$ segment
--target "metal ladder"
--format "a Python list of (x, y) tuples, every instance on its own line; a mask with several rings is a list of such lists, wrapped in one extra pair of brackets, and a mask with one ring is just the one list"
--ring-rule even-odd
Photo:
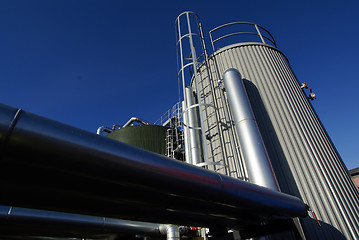
[(183, 135), (182, 107), (181, 103), (177, 103), (159, 118), (155, 123), (155, 125), (159, 125), (168, 127), (166, 134), (166, 156), (177, 159), (178, 153), (184, 152)]
[[(197, 104), (191, 106), (187, 106), (183, 110), (185, 118), (186, 113), (190, 108), (195, 107), (198, 109), (200, 126), (198, 128), (199, 133), (200, 131), (202, 150), (202, 163), (195, 165), (208, 168), (215, 171), (220, 171), (228, 175), (228, 168), (225, 162), (226, 160), (226, 155), (224, 146), (223, 145), (222, 130), (216, 111), (216, 104), (215, 100), (206, 103), (206, 96), (200, 96), (204, 93), (200, 89), (199, 84), (204, 83), (205, 79), (209, 82), (208, 86), (210, 89), (208, 93), (214, 100), (213, 93), (213, 79), (210, 74), (208, 66), (206, 67), (207, 71), (207, 77), (203, 77), (200, 71), (200, 63), (207, 65), (208, 63), (208, 56), (203, 35), (202, 27), (197, 14), (193, 12), (183, 12), (176, 20), (177, 33), (178, 63), (178, 79), (182, 86), (183, 90), (184, 99), (187, 99), (185, 88), (187, 86), (192, 86), (196, 94)], [(214, 152), (213, 145), (213, 141), (210, 137), (211, 127), (217, 128), (219, 145), (217, 145), (219, 149)], [(208, 122), (210, 118), (209, 112), (215, 115), (215, 121), (214, 126), (209, 126)], [(217, 160), (213, 157), (210, 159), (209, 153), (212, 157), (216, 153), (221, 155), (220, 160)], [(196, 47), (200, 49), (202, 53), (197, 58)], [(184, 125), (184, 131), (188, 131), (188, 127)], [(208, 111), (208, 108), (214, 108), (214, 111)], [(204, 128), (206, 122), (207, 124), (207, 129)], [(184, 53), (188, 53), (186, 57)]]

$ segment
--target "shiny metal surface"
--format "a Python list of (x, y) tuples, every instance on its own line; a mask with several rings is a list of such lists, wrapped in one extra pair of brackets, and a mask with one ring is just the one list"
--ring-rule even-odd
[(300, 199), (191, 165), (140, 149), (76, 128), (23, 111), (19, 114), (17, 109), (0, 104), (0, 137), (1, 147), (0, 190), (2, 194), (0, 204), (19, 206), (118, 218), (131, 220), (203, 226), (215, 224), (227, 226), (264, 224), (278, 218), (289, 217), (303, 217), (307, 215), (306, 206)]
[(223, 81), (227, 94), (230, 107), (234, 121), (234, 124), (237, 130), (238, 137), (248, 174), (249, 180), (252, 183), (278, 191), (279, 190), (277, 182), (267, 153), (259, 130), (245, 89), (240, 73), (235, 68), (229, 68), (223, 74)]
[(200, 163), (203, 162), (201, 142), (200, 139), (200, 130), (197, 113), (197, 108), (191, 106), (195, 105), (195, 100), (193, 95), (193, 91), (191, 87), (187, 87), (185, 88), (186, 94), (185, 93), (186, 99), (186, 109), (187, 109), (184, 113), (185, 117), (188, 118), (188, 123), (184, 127), (186, 132), (187, 129), (188, 131), (188, 138), (184, 140), (188, 142), (190, 156), (189, 159), (191, 159), (191, 163), (195, 165)]
[(150, 125), (152, 124), (142, 119), (135, 117), (133, 117), (129, 119), (128, 122), (125, 123), (122, 128), (129, 126), (133, 123), (136, 122), (140, 123), (144, 125)]
[[(189, 98), (186, 96), (187, 92), (186, 87), (191, 85), (193, 81), (193, 90), (198, 92), (199, 84), (201, 77), (196, 74), (192, 74), (193, 71), (198, 68), (200, 59), (204, 57), (200, 53), (197, 57), (196, 47), (202, 46), (203, 38), (200, 20), (196, 13), (189, 11), (185, 11), (178, 16), (175, 21), (176, 33), (177, 59), (178, 57), (178, 79), (180, 84), (181, 84), (185, 102)], [(197, 116), (201, 124), (199, 126), (200, 141), (202, 153), (202, 157), (201, 162), (208, 162), (208, 155), (207, 148), (204, 146), (206, 142), (206, 135), (202, 125), (204, 117), (201, 109), (208, 106), (205, 104), (200, 104), (200, 98), (197, 94), (195, 98), (196, 105), (191, 106), (196, 108)], [(183, 108), (183, 113), (188, 110)], [(192, 158), (190, 162), (196, 162)], [(190, 107), (186, 103), (186, 108)]]
[(166, 239), (169, 240), (178, 240), (180, 239), (180, 235), (179, 228), (177, 225), (167, 225), (162, 224), (159, 228), (160, 232), (164, 235), (166, 235)]
[[(315, 212), (321, 224), (319, 228), (313, 216), (301, 220), (305, 235), (310, 239), (359, 239), (359, 191), (354, 185), (340, 156), (306, 95), (301, 88), (301, 84), (296, 77), (286, 57), (276, 48), (267, 44), (259, 43), (239, 43), (224, 47), (213, 54), (212, 58), (218, 63), (218, 71), (223, 72), (229, 68), (235, 68), (240, 71), (264, 142), (280, 187), (282, 191), (302, 198)], [(211, 71), (217, 71), (214, 66)]]
[(108, 127), (104, 126), (102, 126), (98, 128), (96, 132), (97, 135), (103, 135), (103, 132), (110, 133), (114, 131), (115, 130)]
[(162, 228), (161, 224), (141, 222), (109, 218), (82, 215), (58, 212), (48, 211), (7, 206), (0, 206), (0, 236), (43, 236), (70, 237), (93, 238), (130, 233), (145, 234), (150, 236), (161, 235), (160, 228)]
[[(189, 128), (185, 126), (188, 126), (188, 114), (183, 113), (182, 122), (183, 120), (183, 129), (184, 143), (185, 159), (186, 163), (191, 164), (192, 164), (192, 161), (190, 149), (190, 141), (188, 141), (190, 135), (189, 134)], [(186, 109), (186, 101), (182, 101), (182, 109)]]

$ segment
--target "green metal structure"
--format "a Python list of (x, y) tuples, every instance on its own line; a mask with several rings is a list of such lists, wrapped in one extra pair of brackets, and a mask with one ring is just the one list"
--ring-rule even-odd
[(166, 133), (168, 128), (166, 127), (155, 125), (136, 125), (132, 126), (128, 126), (114, 131), (106, 136), (124, 143), (157, 153), (165, 155), (166, 151)]

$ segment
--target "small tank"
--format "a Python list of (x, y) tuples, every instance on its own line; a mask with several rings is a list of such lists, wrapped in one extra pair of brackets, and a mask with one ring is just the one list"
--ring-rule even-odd
[(166, 133), (168, 128), (163, 126), (153, 125), (135, 125), (133, 126), (127, 126), (114, 131), (108, 134), (107, 137), (141, 148), (147, 150), (164, 155), (166, 154)]

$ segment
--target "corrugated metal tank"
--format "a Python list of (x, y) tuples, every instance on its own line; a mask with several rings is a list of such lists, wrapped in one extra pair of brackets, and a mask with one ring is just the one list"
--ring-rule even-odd
[(147, 150), (158, 153), (164, 155), (166, 154), (166, 133), (168, 128), (166, 127), (154, 125), (135, 125), (133, 126), (129, 126), (116, 130), (113, 132), (108, 134), (106, 137), (113, 139)]
[[(267, 44), (254, 42), (247, 42), (230, 45), (220, 49), (212, 55), (207, 63), (202, 65), (199, 72), (201, 79), (199, 93), (203, 102), (207, 104), (213, 104), (215, 108), (201, 108), (206, 117), (203, 124), (208, 138), (209, 157), (215, 162), (223, 162), (227, 169), (227, 174), (241, 178), (246, 178), (245, 171), (237, 171), (244, 166), (240, 156), (235, 158), (235, 152), (239, 147), (231, 138), (231, 118), (228, 114), (228, 104), (226, 94), (214, 76), (221, 76), (227, 68), (236, 68), (241, 73), (259, 128), (279, 184), (282, 191), (302, 198), (314, 211), (321, 225), (320, 228), (312, 216), (302, 219), (302, 225), (307, 239), (359, 239), (359, 194), (357, 189), (354, 185), (342, 160), (292, 70), (286, 57), (275, 47)], [(218, 147), (220, 134), (213, 132), (215, 124), (221, 125), (224, 148)], [(225, 151), (226, 158), (222, 159), (220, 151)], [(220, 121), (216, 121), (215, 114)]]

